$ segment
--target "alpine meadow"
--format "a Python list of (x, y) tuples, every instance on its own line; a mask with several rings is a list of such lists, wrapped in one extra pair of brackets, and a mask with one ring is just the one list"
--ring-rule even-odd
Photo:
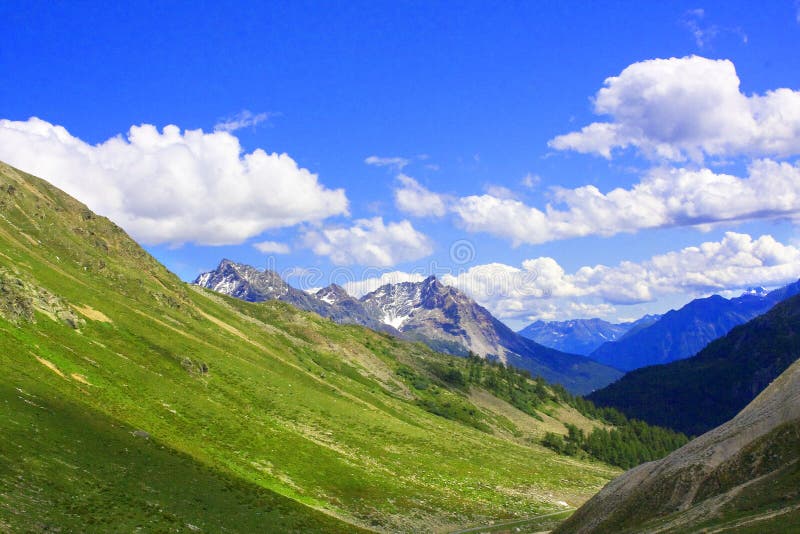
[(194, 2), (0, 1), (0, 503), (0, 534), (208, 533), (275, 534), (800, 534), (800, 53), (799, 0), (540, 2), (372, 0)]

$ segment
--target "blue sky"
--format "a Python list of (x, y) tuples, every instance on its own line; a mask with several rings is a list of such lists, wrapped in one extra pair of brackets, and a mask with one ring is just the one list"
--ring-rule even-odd
[(618, 320), (664, 310), (710, 292), (736, 293), (751, 285), (776, 286), (800, 277), (800, 243), (797, 233), (800, 182), (800, 6), (787, 2), (552, 2), (548, 3), (414, 2), (302, 2), (213, 5), (138, 3), (116, 8), (99, 3), (4, 2), (0, 7), (0, 120), (0, 159), (48, 179), (120, 224), (183, 279), (190, 280), (225, 257), (285, 273), (299, 287), (338, 281), (357, 294), (380, 282), (357, 283), (396, 270), (400, 280), (433, 272), (464, 289), (514, 327), (534, 318), (604, 317)]

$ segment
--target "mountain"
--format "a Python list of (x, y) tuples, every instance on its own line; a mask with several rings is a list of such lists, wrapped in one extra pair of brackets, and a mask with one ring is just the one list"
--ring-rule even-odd
[(596, 405), (615, 407), (630, 417), (675, 429), (690, 435), (698, 435), (730, 419), (800, 356), (800, 294), (778, 304), (765, 314), (733, 329), (725, 336), (713, 342), (693, 357), (667, 364), (647, 367), (630, 372), (618, 381), (588, 396)]
[(571, 353), (583, 355), (588, 355), (606, 342), (619, 340), (632, 329), (642, 328), (648, 326), (657, 320), (659, 316), (653, 315), (648, 315), (634, 322), (620, 323), (610, 323), (599, 318), (587, 319), (576, 319), (565, 321), (537, 321), (527, 326), (517, 333), (544, 346)]
[(610, 483), (557, 529), (556, 533), (629, 532), (796, 532), (800, 521), (800, 395), (800, 362), (796, 362), (730, 421), (699, 437), (661, 460), (640, 465)]
[(468, 296), (454, 287), (446, 286), (432, 276), (421, 282), (408, 282), (385, 285), (359, 299), (370, 315), (396, 328), (409, 338), (419, 340), (438, 350), (454, 354), (466, 355), (470, 351), (479, 356), (498, 360), (529, 371), (535, 376), (541, 376), (549, 381), (561, 384), (574, 393), (587, 393), (611, 382), (620, 376), (618, 372), (582, 356), (565, 353), (542, 346), (517, 334)]
[(482, 357), (502, 361), (564, 386), (573, 393), (585, 394), (609, 384), (621, 376), (620, 372), (579, 355), (569, 354), (544, 347), (515, 333), (461, 291), (443, 284), (432, 276), (421, 282), (408, 282), (384, 285), (359, 299), (349, 296), (343, 288), (334, 285), (321, 289), (314, 296), (293, 288), (275, 273), (223, 260), (215, 271), (201, 274), (193, 283), (248, 301), (280, 300), (346, 324), (358, 324), (395, 334), (405, 339), (420, 341), (437, 350), (462, 356), (472, 352)]
[(669, 311), (652, 324), (628, 335), (617, 341), (605, 343), (591, 353), (589, 357), (601, 363), (626, 371), (652, 365), (666, 363), (690, 357), (698, 352), (710, 342), (728, 333), (732, 328), (766, 312), (776, 304), (788, 297), (800, 293), (800, 281), (770, 292), (757, 288), (750, 289), (739, 297), (727, 299), (719, 295), (693, 300), (678, 310)]
[(293, 287), (284, 281), (277, 272), (269, 270), (261, 270), (248, 265), (236, 263), (224, 258), (215, 270), (200, 274), (193, 283), (200, 286), (250, 302), (258, 302), (277, 300), (291, 304), (300, 309), (313, 312), (342, 324), (354, 324), (366, 326), (373, 329), (396, 334), (397, 330), (370, 317), (359, 302), (351, 297), (339, 286), (335, 284), (322, 289), (313, 295)]
[(590, 458), (567, 458), (539, 444), (548, 431), (567, 435), (567, 422), (587, 431), (607, 427), (555, 388), (478, 359), (457, 358), (359, 326), (343, 326), (280, 301), (252, 303), (183, 283), (110, 221), (41, 180), (0, 163), (0, 531), (15, 532), (261, 532), (410, 532), (451, 530), (568, 510), (584, 501), (620, 471)]
[(627, 330), (619, 339), (621, 340), (626, 338), (637, 333), (637, 332), (650, 326), (659, 320), (662, 316), (659, 314), (647, 314), (640, 318), (635, 321), (631, 322)]
[(299, 308), (323, 315), (329, 309), (325, 304), (306, 292), (294, 288), (284, 281), (276, 272), (269, 270), (259, 270), (254, 267), (223, 259), (215, 270), (201, 274), (193, 283), (250, 302), (258, 302), (268, 300), (278, 300), (289, 303)]

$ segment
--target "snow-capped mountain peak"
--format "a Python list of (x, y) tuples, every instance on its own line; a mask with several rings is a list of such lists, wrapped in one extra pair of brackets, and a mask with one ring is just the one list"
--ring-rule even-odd
[(767, 295), (770, 292), (766, 288), (760, 286), (756, 287), (748, 287), (742, 295), (749, 295), (758, 296), (762, 297)]

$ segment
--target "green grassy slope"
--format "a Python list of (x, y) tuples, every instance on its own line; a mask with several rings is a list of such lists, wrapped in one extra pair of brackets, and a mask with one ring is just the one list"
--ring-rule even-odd
[[(561, 456), (540, 446), (536, 437), (548, 431), (566, 432), (558, 414), (589, 428), (595, 424), (565, 407), (551, 406), (539, 421), (499, 400), (475, 404), (476, 391), (449, 386), (428, 371), (430, 362), (447, 365), (453, 358), (358, 327), (344, 327), (281, 303), (250, 304), (187, 286), (156, 262), (118, 228), (45, 182), (0, 164), (0, 413), (0, 530), (27, 531), (59, 526), (68, 531), (107, 531), (112, 524), (123, 530), (173, 531), (344, 530), (359, 528), (394, 531), (445, 530), (487, 521), (531, 516), (558, 510), (558, 500), (577, 506), (619, 472), (601, 463)], [(400, 370), (410, 368), (430, 384), (418, 390)], [(425, 411), (426, 400), (441, 408), (450, 419)]]

